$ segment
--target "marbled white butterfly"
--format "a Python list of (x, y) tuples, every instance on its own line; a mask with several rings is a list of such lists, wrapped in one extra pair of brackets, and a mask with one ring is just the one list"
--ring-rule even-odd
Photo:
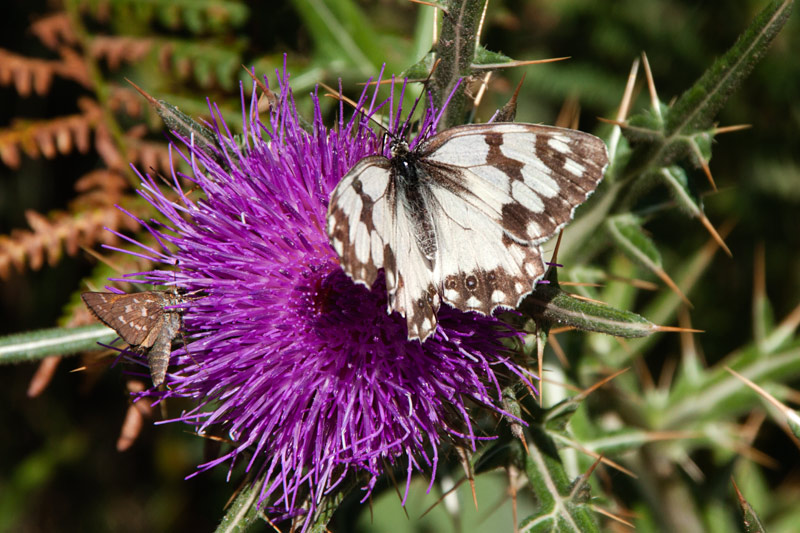
[(490, 314), (499, 307), (515, 308), (546, 271), (539, 244), (557, 233), (572, 217), (574, 211), (596, 188), (608, 163), (607, 149), (600, 138), (575, 130), (521, 123), (492, 123), (457, 126), (437, 134), (411, 150), (403, 140), (393, 140), (391, 159), (378, 154), (363, 158), (344, 176), (331, 195), (327, 217), (327, 232), (344, 270), (353, 280), (371, 287), (380, 269), (384, 268), (389, 312), (397, 311), (407, 319), (408, 338), (424, 340), (436, 330), (438, 310), (442, 301), (461, 310)]

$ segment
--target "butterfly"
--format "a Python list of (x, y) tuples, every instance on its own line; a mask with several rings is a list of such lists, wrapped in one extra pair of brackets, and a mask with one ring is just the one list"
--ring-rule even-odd
[(411, 149), (403, 139), (391, 142), (391, 158), (376, 154), (359, 160), (342, 179), (331, 194), (327, 214), (327, 234), (345, 272), (356, 282), (371, 287), (383, 268), (388, 296), (387, 312), (396, 311), (406, 318), (409, 339), (424, 341), (437, 329), (437, 311), (443, 302), (461, 310), (491, 315), (498, 307), (515, 308), (546, 272), (540, 244), (558, 232), (572, 217), (575, 210), (597, 187), (609, 162), (606, 147), (600, 138), (576, 130), (521, 123), (466, 124), (442, 131)]
[(85, 292), (80, 296), (89, 309), (98, 319), (118, 333), (120, 337), (134, 349), (146, 354), (153, 383), (157, 388), (163, 382), (168, 368), (172, 342), (178, 335), (182, 326), (181, 310), (173, 307), (183, 303), (183, 297), (175, 293), (166, 291), (144, 291), (139, 293), (119, 294), (108, 292)]

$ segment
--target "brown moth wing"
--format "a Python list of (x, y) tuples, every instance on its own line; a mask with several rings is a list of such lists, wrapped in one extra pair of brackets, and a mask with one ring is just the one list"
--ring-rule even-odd
[(157, 338), (159, 326), (164, 314), (164, 306), (169, 304), (169, 300), (162, 291), (145, 291), (140, 293), (128, 294), (118, 294), (107, 292), (85, 292), (81, 296), (86, 305), (98, 319), (117, 332), (123, 340), (132, 346), (140, 346), (144, 348), (150, 348)]

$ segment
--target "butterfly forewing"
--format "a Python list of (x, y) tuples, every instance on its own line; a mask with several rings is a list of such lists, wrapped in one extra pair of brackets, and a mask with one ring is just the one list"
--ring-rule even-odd
[(605, 144), (596, 137), (573, 130), (529, 124), (497, 123), (459, 126), (439, 133), (410, 152), (401, 145), (391, 160), (378, 155), (363, 159), (345, 176), (332, 195), (328, 213), (328, 233), (345, 270), (355, 281), (371, 285), (381, 267), (385, 270), (390, 309), (406, 316), (409, 337), (424, 340), (436, 329), (436, 313), (442, 300), (460, 309), (490, 314), (499, 306), (515, 307), (545, 272), (539, 243), (551, 237), (572, 218), (575, 208), (594, 192), (608, 163)]

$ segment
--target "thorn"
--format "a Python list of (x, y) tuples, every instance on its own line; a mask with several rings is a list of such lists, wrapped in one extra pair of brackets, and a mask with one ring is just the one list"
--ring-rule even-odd
[(625, 283), (628, 283), (635, 288), (652, 291), (658, 290), (660, 287), (658, 284), (644, 280), (642, 280), (635, 278), (630, 278), (618, 276), (610, 274), (606, 274), (606, 278), (612, 281), (617, 281)]
[(444, 501), (445, 498), (451, 494), (460, 487), (462, 483), (466, 480), (466, 477), (462, 477), (459, 481), (454, 484), (455, 485), (445, 492), (432, 504), (418, 517), (422, 518)]
[(752, 128), (752, 124), (743, 124), (739, 125), (735, 125), (723, 127), (715, 128), (712, 134), (716, 135), (733, 132), (739, 131)]
[(605, 302), (600, 300), (577, 294), (573, 293), (567, 293), (568, 296), (579, 300), (605, 306), (609, 305)]
[(616, 118), (618, 121), (622, 121), (626, 120), (630, 107), (639, 65), (639, 61), (638, 58), (633, 61), (624, 92)]
[(545, 383), (559, 386), (565, 389), (578, 394), (582, 392), (580, 388), (574, 385), (567, 383), (554, 380), (547, 378), (542, 377), (540, 380), (541, 382)]
[(785, 319), (776, 326), (773, 331), (773, 335), (784, 336), (781, 332), (792, 333), (800, 324), (800, 304), (787, 315)]
[(644, 361), (643, 358), (637, 358), (633, 360), (632, 364), (641, 384), (641, 387), (646, 394), (655, 390), (655, 383), (652, 372), (648, 366)]
[(725, 243), (723, 239), (708, 219), (702, 212), (698, 218), (719, 246), (728, 256), (732, 258), (732, 252)]
[(560, 362), (562, 367), (566, 369), (570, 368), (570, 364), (565, 352), (555, 336), (551, 330), (548, 336), (548, 341), (551, 347), (555, 353)]
[(672, 382), (677, 366), (677, 357), (669, 356), (664, 362), (662, 366), (658, 381), (658, 389), (662, 391), (666, 394), (669, 394)]
[(622, 374), (630, 370), (630, 367), (626, 367), (604, 378), (587, 389), (584, 390), (577, 395), (571, 400), (575, 401), (581, 401), (600, 388)]
[(501, 118), (496, 121), (501, 122), (513, 122), (516, 114), (517, 100), (518, 96), (525, 79), (526, 75), (524, 72), (512, 96), (506, 104), (498, 111), (497, 116)]
[(524, 435), (520, 437), (520, 440), (522, 444), (525, 451), (526, 455), (530, 456), (530, 451), (527, 442), (526, 438), (524, 438)]
[(478, 511), (478, 505), (476, 492), (474, 478), (474, 474), (470, 460), (469, 451), (461, 446), (456, 446), (455, 448), (465, 474), (465, 477), (469, 483), (471, 488), (475, 510)]
[(673, 326), (666, 326), (654, 325), (654, 331), (663, 332), (669, 332), (692, 333), (705, 333), (705, 330), (700, 330), (696, 329)]
[(518, 533), (517, 523), (518, 525), (517, 498), (517, 486), (518, 478), (521, 477), (518, 470), (512, 467), (507, 469), (507, 472), (509, 483), (508, 491), (512, 502), (512, 521), (514, 533)]
[(633, 529), (636, 528), (635, 524), (620, 517), (606, 510), (601, 508), (596, 505), (592, 505), (592, 509), (599, 514), (603, 515), (617, 522), (627, 526)]
[(577, 98), (573, 95), (566, 98), (554, 123), (555, 126), (564, 127), (566, 128), (577, 129), (580, 110), (580, 106)]
[(354, 109), (358, 109), (358, 105), (357, 102), (342, 94), (338, 90), (334, 89), (326, 84), (322, 82), (318, 82), (319, 85), (328, 92), (324, 96), (333, 98), (338, 101), (342, 101), (348, 104), (354, 108)]
[(800, 425), (800, 417), (797, 412), (796, 412), (785, 405), (764, 389), (746, 377), (727, 366), (724, 366), (725, 370), (743, 382), (756, 392), (779, 411), (788, 419), (794, 423)]
[(488, 4), (489, 4), (488, 0), (485, 1), (479, 22), (477, 30), (475, 34), (475, 43), (481, 42), (480, 41), (481, 34), (484, 26), (485, 18), (488, 8)]
[(603, 464), (612, 468), (634, 479), (638, 479), (638, 476), (632, 471), (592, 450), (588, 449), (573, 441), (567, 441), (568, 444), (580, 452), (586, 455), (599, 460)]
[(488, 84), (492, 76), (492, 71), (485, 73), (481, 81), (481, 83), (473, 102), (473, 106), (476, 110), (478, 108), (482, 99), (488, 88)]
[(744, 508), (748, 503), (741, 492), (733, 476), (731, 476), (731, 482), (736, 493), (740, 504)]
[[(536, 332), (537, 345), (538, 374), (541, 378), (542, 375), (544, 346), (543, 337), (543, 331), (539, 330), (538, 324), (537, 327), (537, 334)], [(541, 408), (543, 405), (544, 388), (542, 386), (539, 396), (539, 402)]]
[(691, 327), (691, 318), (690, 314), (685, 306), (681, 306), (678, 315), (678, 321), (680, 325), (684, 330), (680, 332), (681, 354), (682, 358), (685, 362), (698, 360), (705, 365), (702, 355), (698, 353), (692, 333)]
[[(616, 117), (616, 125), (619, 127), (613, 128), (608, 140), (609, 153), (613, 161), (615, 158), (619, 141), (621, 137), (621, 128), (624, 127), (625, 121), (629, 111), (630, 107), (639, 65), (639, 61), (637, 57), (633, 62), (628, 78), (625, 89)], [(601, 122), (607, 122), (603, 119), (600, 119)]]
[(652, 106), (659, 120), (663, 120), (654, 81), (646, 53), (642, 52), (642, 60), (645, 73)]
[(160, 103), (153, 97), (129, 79), (125, 77), (124, 79), (148, 101), (152, 105), (155, 107), (161, 107)]
[(760, 241), (756, 245), (754, 252), (753, 283), (753, 300), (754, 304), (765, 299), (766, 293), (765, 266), (765, 251), (764, 242)]
[(562, 229), (559, 233), (551, 258), (550, 262), (554, 264), (558, 264), (557, 255), (560, 248), (561, 243), (563, 234), (563, 230)]
[(445, 12), (445, 11), (441, 5), (432, 2), (428, 2), (421, 0), (407, 0), (412, 3), (433, 7), (435, 9), (439, 9)]
[(708, 162), (704, 159), (700, 158), (700, 164), (702, 169), (711, 185), (712, 189), (716, 192), (717, 188), (716, 184), (709, 167)]
[(662, 268), (654, 268), (653, 271), (674, 293), (678, 295), (681, 299), (688, 307), (693, 308), (692, 304), (676, 284)]
[(610, 119), (602, 117), (596, 117), (597, 120), (601, 122), (621, 127), (627, 127), (627, 121), (623, 120)]
[(537, 60), (530, 60), (512, 61), (505, 63), (496, 63), (482, 64), (478, 65), (474, 64), (470, 65), (472, 69), (477, 71), (484, 70), (497, 70), (507, 68), (513, 68), (517, 67), (549, 63), (566, 60), (571, 58), (571, 56), (566, 56), (562, 57)]

